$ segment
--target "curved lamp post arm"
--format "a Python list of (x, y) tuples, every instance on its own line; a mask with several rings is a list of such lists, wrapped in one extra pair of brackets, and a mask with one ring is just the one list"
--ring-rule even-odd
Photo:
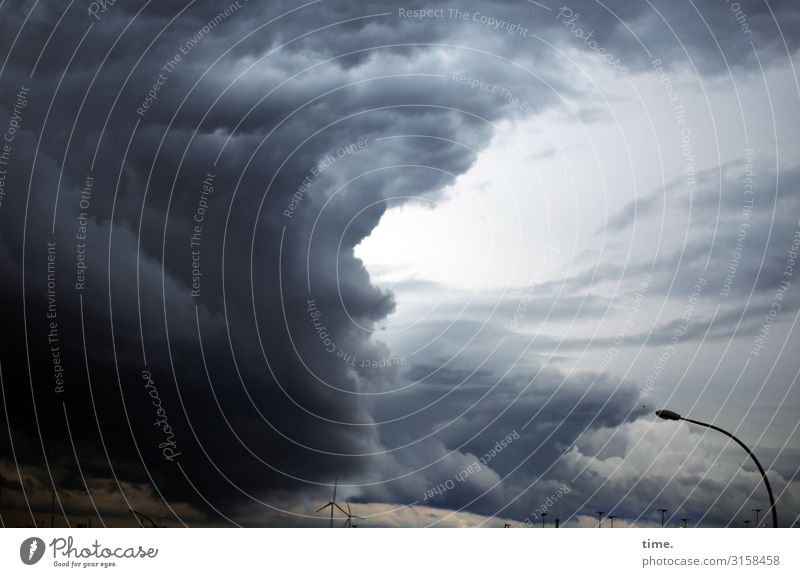
[(770, 502), (770, 510), (774, 529), (778, 527), (778, 520), (776, 507), (773, 492), (768, 478), (765, 471), (755, 455), (741, 440), (731, 433), (717, 426), (707, 423), (683, 417), (679, 414), (670, 410), (663, 409), (654, 412), (658, 417), (665, 420), (677, 421), (681, 420), (716, 430), (722, 433), (732, 439), (743, 448), (755, 463), (759, 471), (766, 486)]
[(778, 527), (778, 521), (777, 512), (775, 504), (774, 495), (769, 480), (764, 469), (754, 453), (738, 438), (733, 434), (719, 427), (709, 423), (706, 423), (683, 417), (679, 417), (683, 420), (692, 423), (710, 428), (720, 432), (732, 439), (746, 451), (756, 465), (763, 479), (766, 486), (770, 502), (770, 510), (774, 529)]

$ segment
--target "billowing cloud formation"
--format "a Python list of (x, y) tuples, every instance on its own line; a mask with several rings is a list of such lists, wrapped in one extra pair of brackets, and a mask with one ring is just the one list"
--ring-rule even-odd
[[(665, 463), (654, 472), (648, 457), (666, 437), (651, 440), (650, 403), (630, 376), (553, 363), (568, 348), (607, 349), (613, 342), (590, 330), (557, 337), (529, 334), (544, 320), (598, 322), (616, 305), (607, 294), (583, 294), (581, 286), (621, 276), (612, 262), (598, 262), (589, 272), (539, 283), (532, 299), (519, 287), (500, 287), (476, 296), (422, 282), (381, 289), (355, 251), (392, 207), (440, 203), (505, 128), (551, 112), (588, 125), (609, 115), (583, 65), (607, 66), (607, 74), (649, 74), (656, 54), (674, 74), (688, 62), (702, 79), (785, 64), (796, 47), (797, 11), (789, 4), (741, 3), (744, 22), (724, 3), (710, 7), (632, 4), (614, 12), (587, 1), (564, 7), (488, 2), (447, 3), (241, 2), (118, 3), (92, 15), (84, 6), (21, 2), (3, 5), (0, 107), (12, 130), (0, 209), (3, 401), (8, 434), (3, 437), (4, 485), (16, 494), (17, 523), (48, 506), (41, 495), (54, 487), (63, 516), (124, 516), (125, 509), (158, 508), (173, 522), (216, 524), (304, 524), (337, 477), (346, 498), (364, 502), (373, 524), (456, 524), (490, 516), (526, 522), (556, 499), (562, 518), (580, 521), (596, 501), (620, 499), (621, 515), (639, 523), (658, 499), (681, 500), (696, 510), (718, 495), (753, 493), (751, 471), (735, 474), (737, 455), (711, 478), (697, 465), (676, 481)], [(759, 207), (757, 241), (778, 272), (795, 204), (796, 169), (779, 168), (780, 219)], [(433, 315), (404, 333), (399, 349), (375, 336), (404, 296), (434, 303), (448, 295)], [(687, 196), (677, 184), (669, 209), (736, 213), (739, 203), (714, 204), (714, 185)], [(619, 234), (660, 208), (660, 190), (611, 216), (602, 231)], [(680, 262), (680, 293), (690, 290), (702, 263), (693, 261), (705, 236), (670, 245), (690, 254)], [(664, 345), (677, 313), (648, 334), (631, 333), (625, 344)], [(705, 338), (723, 338), (740, 309), (730, 306)], [(735, 242), (735, 230), (725, 227), (715, 237), (722, 263)], [(767, 305), (777, 280), (761, 274), (754, 286)], [(756, 335), (758, 315), (749, 308), (735, 324)], [(715, 508), (703, 520), (726, 524), (738, 511)], [(743, 255), (738, 275), (749, 277), (766, 268)], [(796, 474), (775, 459), (782, 491)], [(689, 339), (706, 332), (708, 317), (694, 317)], [(428, 507), (460, 511), (440, 520)], [(509, 328), (521, 300), (526, 318)], [(646, 272), (635, 256), (624, 270)], [(783, 499), (796, 516), (796, 491)], [(736, 283), (730, 301), (749, 298)], [(736, 481), (715, 493), (716, 482), (733, 476)], [(708, 278), (717, 285), (725, 277), (723, 266)], [(651, 290), (670, 291), (663, 274)], [(787, 296), (785, 311), (797, 311), (796, 298)], [(741, 39), (758, 37), (757, 49)]]

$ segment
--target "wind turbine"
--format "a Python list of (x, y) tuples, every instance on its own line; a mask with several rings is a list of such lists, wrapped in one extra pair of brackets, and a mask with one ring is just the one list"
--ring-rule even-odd
[(363, 520), (364, 518), (357, 516), (352, 514), (349, 502), (346, 502), (347, 510), (347, 519), (342, 527), (347, 528), (358, 527), (353, 525), (351, 521), (353, 518)]
[(151, 518), (144, 514), (138, 511), (129, 508), (129, 511), (134, 517), (139, 524), (143, 527), (145, 526), (141, 523), (141, 519), (145, 519), (150, 523), (153, 528), (157, 528), (158, 526)]
[(348, 522), (350, 515), (336, 503), (336, 494), (338, 482), (338, 477), (335, 481), (333, 496), (331, 500), (325, 505), (319, 508), (316, 512), (320, 512), (327, 508), (330, 508), (330, 528), (333, 528), (334, 508), (338, 509), (344, 514), (348, 516)]

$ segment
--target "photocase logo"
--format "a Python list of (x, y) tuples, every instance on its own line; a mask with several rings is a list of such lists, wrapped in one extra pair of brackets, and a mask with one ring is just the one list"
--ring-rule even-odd
[(41, 560), (45, 552), (45, 542), (41, 539), (37, 537), (30, 537), (23, 541), (20, 547), (20, 557), (22, 562), (27, 565), (32, 565)]

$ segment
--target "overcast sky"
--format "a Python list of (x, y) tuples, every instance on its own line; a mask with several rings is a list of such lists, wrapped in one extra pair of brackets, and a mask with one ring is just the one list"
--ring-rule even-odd
[(5, 525), (47, 525), (54, 491), (56, 524), (132, 525), (131, 508), (167, 525), (324, 526), (333, 485), (366, 526), (540, 526), (542, 512), (566, 526), (595, 526), (597, 510), (616, 515), (618, 525), (657, 525), (665, 507), (669, 525), (738, 526), (769, 504), (759, 472), (740, 447), (716, 431), (655, 418), (662, 407), (731, 430), (751, 447), (769, 473), (783, 527), (800, 521), (800, 349), (796, 325), (800, 311), (800, 87), (796, 67), (800, 9), (789, 1), (482, 1), (410, 2), (140, 0), (119, 3), (0, 1), (0, 330), (2, 519)]

